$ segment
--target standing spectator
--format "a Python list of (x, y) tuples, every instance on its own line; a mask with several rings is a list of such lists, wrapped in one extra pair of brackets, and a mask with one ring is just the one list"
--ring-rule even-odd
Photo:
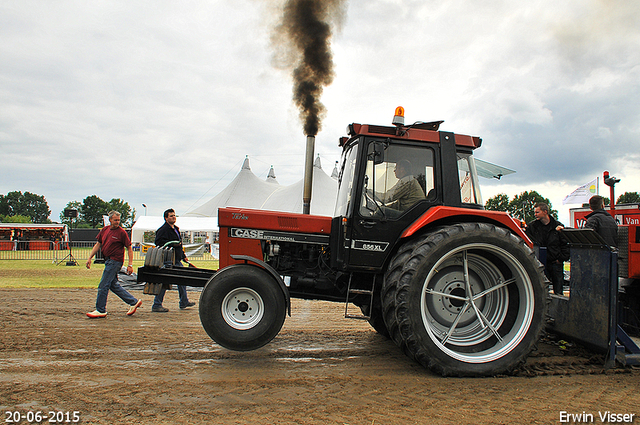
[(90, 269), (93, 256), (101, 249), (105, 260), (105, 265), (103, 274), (99, 284), (96, 305), (96, 310), (86, 314), (90, 318), (102, 318), (106, 317), (106, 306), (109, 289), (117, 295), (126, 303), (131, 306), (126, 314), (129, 316), (133, 315), (143, 302), (135, 298), (118, 283), (117, 275), (122, 267), (124, 260), (124, 248), (127, 248), (129, 263), (127, 269), (127, 274), (131, 275), (133, 271), (132, 265), (133, 257), (133, 253), (130, 240), (125, 230), (120, 227), (121, 213), (114, 211), (108, 213), (110, 225), (102, 228), (96, 238), (97, 242), (92, 249), (86, 264), (87, 269)]
[(16, 230), (14, 233), (14, 251), (19, 250), (24, 250), (23, 234), (21, 230)]
[(595, 230), (605, 241), (609, 246), (617, 248), (617, 233), (618, 227), (614, 218), (604, 210), (604, 197), (597, 195), (595, 195), (589, 199), (589, 206), (592, 212), (586, 216), (587, 219), (585, 227)]
[(547, 251), (546, 255), (545, 274), (552, 284), (554, 294), (563, 296), (564, 277), (563, 262), (568, 260), (570, 256), (569, 245), (559, 231), (565, 226), (549, 215), (549, 209), (547, 203), (537, 203), (534, 207), (535, 220), (529, 223), (526, 229), (526, 233), (533, 243), (541, 247), (545, 247)]
[[(163, 247), (169, 242), (175, 242), (169, 245), (174, 249), (174, 265), (178, 267), (182, 267), (182, 261), (189, 262), (183, 250), (179, 228), (175, 225), (177, 218), (174, 209), (167, 209), (164, 213), (165, 222), (156, 232), (155, 241), (155, 245), (159, 247)], [(196, 302), (190, 302), (187, 295), (186, 286), (177, 284), (179, 296), (179, 309), (185, 309), (194, 306)], [(166, 290), (164, 288), (155, 296), (152, 308), (152, 312), (168, 312), (169, 310), (162, 305)]]

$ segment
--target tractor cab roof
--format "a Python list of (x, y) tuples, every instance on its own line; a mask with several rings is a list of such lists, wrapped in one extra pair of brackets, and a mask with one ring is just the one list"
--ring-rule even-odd
[[(400, 139), (436, 143), (440, 143), (439, 125), (445, 121), (435, 121), (431, 122), (418, 122), (408, 126), (401, 125), (391, 126), (384, 126), (353, 123), (348, 125), (347, 132), (349, 137), (340, 137), (339, 146), (345, 148), (350, 141), (360, 136), (372, 136), (376, 137), (385, 136), (396, 139)], [(481, 146), (482, 140), (480, 137), (456, 134), (454, 134), (456, 146), (465, 147), (475, 149)]]

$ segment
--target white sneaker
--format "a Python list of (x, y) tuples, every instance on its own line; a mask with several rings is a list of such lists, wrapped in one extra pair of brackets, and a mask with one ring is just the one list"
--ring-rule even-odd
[(102, 313), (97, 310), (85, 314), (90, 318), (104, 318), (108, 315), (107, 314), (106, 312)]
[(131, 306), (130, 307), (127, 313), (128, 316), (132, 316), (141, 305), (142, 304), (142, 300), (138, 300), (138, 301), (135, 305)]

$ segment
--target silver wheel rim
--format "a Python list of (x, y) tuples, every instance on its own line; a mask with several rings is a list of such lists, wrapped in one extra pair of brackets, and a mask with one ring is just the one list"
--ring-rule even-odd
[(264, 314), (264, 303), (261, 297), (257, 292), (250, 288), (242, 287), (233, 290), (226, 295), (222, 303), (222, 314), (223, 318), (228, 325), (235, 329), (242, 330), (250, 329), (260, 322)]
[[(430, 338), (439, 349), (452, 358), (469, 363), (487, 363), (503, 357), (516, 348), (528, 332), (533, 317), (535, 305), (533, 287), (528, 274), (520, 262), (506, 250), (487, 243), (472, 243), (455, 248), (439, 259), (429, 272), (423, 284), (420, 304), (423, 323)], [(502, 271), (495, 263), (501, 264)]]

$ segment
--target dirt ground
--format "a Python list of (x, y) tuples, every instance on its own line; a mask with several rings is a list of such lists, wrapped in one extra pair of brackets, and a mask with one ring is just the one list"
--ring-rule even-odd
[[(366, 322), (343, 319), (343, 305), (325, 302), (293, 300), (292, 317), (288, 317), (280, 334), (263, 349), (245, 353), (231, 352), (213, 343), (200, 326), (197, 308), (178, 310), (176, 290), (168, 292), (165, 301), (170, 313), (151, 313), (152, 297), (133, 290), (134, 296), (143, 298), (143, 306), (134, 316), (126, 317), (127, 305), (110, 293), (107, 319), (88, 319), (84, 312), (94, 310), (96, 291), (92, 289), (0, 289), (0, 405), (5, 423), (10, 423), (15, 413), (44, 412), (43, 422), (49, 422), (49, 412), (78, 412), (81, 423), (333, 424), (560, 424), (562, 414), (593, 414), (592, 423), (603, 423), (598, 413), (634, 414), (634, 423), (640, 423), (640, 369), (603, 370), (603, 357), (571, 344), (563, 345), (547, 337), (517, 376), (467, 379), (438, 377), (404, 356), (392, 342), (374, 332)], [(189, 293), (196, 301), (199, 293)]]

